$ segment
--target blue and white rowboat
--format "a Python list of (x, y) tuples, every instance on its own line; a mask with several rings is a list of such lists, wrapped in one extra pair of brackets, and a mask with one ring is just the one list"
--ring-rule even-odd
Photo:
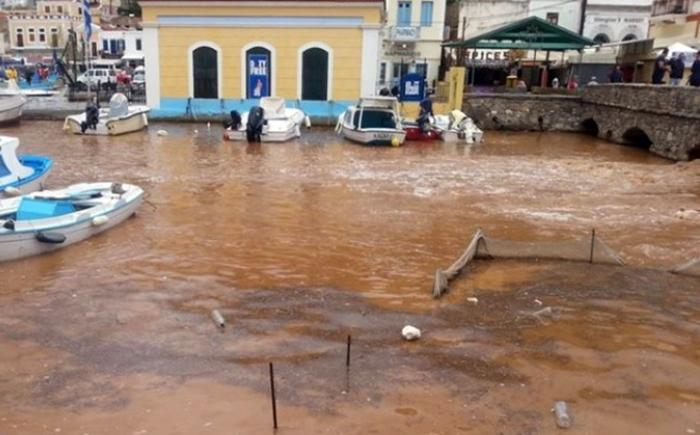
[(52, 166), (52, 160), (44, 156), (25, 155), (18, 158), (16, 154), (16, 150), (19, 145), (19, 139), (5, 136), (0, 136), (0, 199), (7, 197), (11, 197), (40, 190), (43, 182), (47, 176)]
[(143, 199), (144, 190), (137, 186), (104, 182), (78, 184), (70, 186), (66, 189), (36, 192), (24, 196), (0, 200), (0, 261), (8, 261), (49, 252), (86, 239), (119, 224), (134, 214)]

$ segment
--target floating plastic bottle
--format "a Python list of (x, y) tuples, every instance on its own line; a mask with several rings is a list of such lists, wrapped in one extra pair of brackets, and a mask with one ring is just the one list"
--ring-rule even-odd
[(568, 408), (566, 402), (562, 401), (557, 401), (554, 405), (553, 411), (555, 416), (555, 420), (558, 427), (565, 429), (571, 427), (571, 416), (569, 415)]
[(224, 318), (219, 311), (215, 309), (216, 310), (213, 310), (211, 314), (212, 318), (218, 327), (223, 328), (225, 327), (226, 323)]

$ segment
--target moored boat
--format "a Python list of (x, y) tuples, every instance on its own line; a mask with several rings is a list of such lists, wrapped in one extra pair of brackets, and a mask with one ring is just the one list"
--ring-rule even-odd
[(143, 198), (143, 189), (133, 185), (104, 182), (77, 184), (64, 189), (38, 192), (14, 198), (0, 200), (0, 261), (8, 261), (53, 251), (83, 240), (117, 225), (135, 213)]
[(0, 136), (0, 198), (17, 196), (23, 194), (39, 190), (42, 188), (42, 184), (52, 167), (52, 160), (46, 157), (33, 155), (27, 155), (17, 156), (16, 151), (19, 145), (19, 139), (12, 137)]
[(309, 117), (300, 109), (286, 107), (286, 103), (283, 98), (273, 97), (262, 97), (258, 106), (253, 107), (250, 111), (240, 114), (236, 111), (231, 111), (231, 120), (224, 132), (224, 138), (231, 141), (266, 142), (284, 142), (301, 136), (301, 126), (311, 127)]
[(68, 116), (65, 120), (63, 129), (71, 132), (75, 134), (92, 135), (118, 135), (141, 130), (148, 126), (148, 120), (147, 115), (150, 110), (149, 106), (141, 105), (129, 105), (128, 100), (124, 94), (115, 93), (110, 100), (109, 108), (101, 109), (90, 104), (83, 113)]
[(483, 131), (476, 126), (472, 119), (462, 112), (458, 110), (453, 110), (447, 115), (439, 115), (435, 116), (433, 124), (435, 128), (439, 133), (441, 138), (445, 141), (452, 142), (463, 141), (467, 143), (479, 143), (483, 141)]
[(399, 146), (403, 144), (406, 138), (406, 131), (402, 128), (398, 107), (398, 101), (393, 97), (368, 97), (360, 99), (357, 105), (348, 107), (344, 113), (339, 116), (336, 127), (336, 131), (349, 140), (368, 145), (386, 145)]
[(425, 129), (420, 126), (416, 121), (408, 120), (404, 119), (402, 122), (402, 125), (406, 133), (406, 141), (431, 141), (441, 139), (441, 131), (437, 129), (432, 127), (431, 125), (427, 125)]
[(21, 93), (14, 80), (0, 80), (0, 124), (6, 124), (18, 122), (21, 117), (23, 107), (26, 102), (26, 98)]

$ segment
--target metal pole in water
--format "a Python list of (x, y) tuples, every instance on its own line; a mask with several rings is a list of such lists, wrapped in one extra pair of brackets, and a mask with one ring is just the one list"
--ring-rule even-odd
[(277, 418), (276, 403), (276, 399), (274, 381), (274, 374), (273, 363), (269, 362), (270, 383), (271, 389), (272, 412), (273, 414), (273, 428), (276, 429), (278, 428)]
[(349, 367), (350, 365), (351, 345), (351, 335), (348, 335), (347, 340), (346, 362), (346, 367)]
[(594, 251), (595, 241), (595, 228), (592, 229), (590, 248), (590, 252), (589, 263), (592, 264), (593, 262)]

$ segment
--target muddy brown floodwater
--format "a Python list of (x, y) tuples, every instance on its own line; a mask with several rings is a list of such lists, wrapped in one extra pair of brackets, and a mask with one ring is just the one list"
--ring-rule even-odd
[[(220, 141), (220, 127), (167, 124), (151, 126), (149, 131), (116, 138), (77, 137), (63, 134), (60, 122), (28, 122), (1, 132), (21, 137), (23, 151), (51, 155), (56, 163), (48, 187), (93, 180), (119, 180), (143, 186), (149, 198), (133, 219), (106, 233), (55, 253), (0, 265), (0, 434), (272, 434), (267, 361), (275, 362), (280, 434), (362, 434), (557, 433), (550, 409), (556, 400), (566, 400), (574, 418), (570, 433), (669, 434), (700, 433), (700, 279), (662, 272), (700, 255), (700, 219), (678, 210), (700, 210), (700, 165), (695, 162), (673, 164), (645, 152), (578, 135), (488, 132), (484, 145), (414, 144), (399, 148), (366, 148), (342, 142), (329, 131), (311, 130), (300, 141), (283, 145), (250, 145)], [(595, 230), (629, 264), (628, 268), (559, 262), (478, 261), (454, 282), (449, 294), (437, 301), (430, 298), (433, 271), (457, 258), (478, 226), (494, 237), (518, 240), (569, 240)], [(403, 342), (399, 331), (407, 323), (423, 329), (421, 341)], [(230, 324), (220, 333), (210, 318), (210, 310), (219, 308)], [(345, 370), (345, 340), (352, 333), (351, 367)], [(536, 319), (531, 312), (552, 306), (553, 316)], [(155, 135), (160, 127), (169, 131), (167, 138)]]

